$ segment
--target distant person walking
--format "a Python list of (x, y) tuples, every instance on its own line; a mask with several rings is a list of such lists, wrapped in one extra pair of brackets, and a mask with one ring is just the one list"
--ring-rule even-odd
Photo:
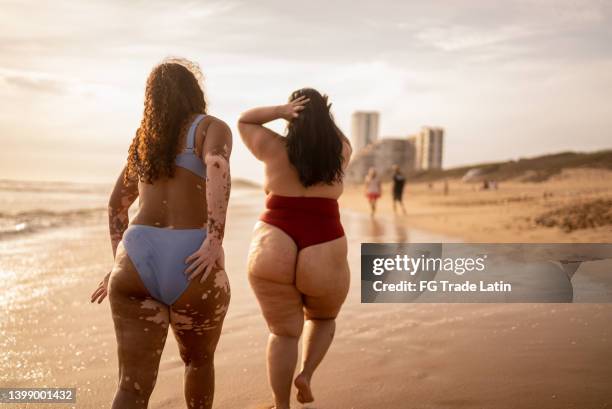
[(396, 208), (397, 204), (399, 204), (405, 216), (406, 212), (403, 202), (403, 194), (406, 180), (398, 165), (394, 165), (393, 168), (393, 210), (396, 214)]
[(374, 217), (376, 210), (376, 205), (377, 201), (381, 196), (381, 181), (374, 167), (371, 167), (368, 172), (365, 179), (365, 194), (369, 202), (371, 210), (371, 216)]

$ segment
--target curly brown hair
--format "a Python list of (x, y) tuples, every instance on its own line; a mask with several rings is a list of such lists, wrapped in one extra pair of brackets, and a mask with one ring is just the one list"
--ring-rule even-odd
[(129, 148), (125, 179), (135, 178), (146, 183), (152, 183), (156, 180), (163, 178), (170, 178), (174, 176), (175, 167), (174, 162), (177, 152), (179, 137), (193, 115), (206, 112), (206, 104), (203, 91), (195, 72), (199, 73), (197, 65), (185, 60), (172, 60), (161, 63), (153, 69), (147, 80), (145, 94), (143, 119)]

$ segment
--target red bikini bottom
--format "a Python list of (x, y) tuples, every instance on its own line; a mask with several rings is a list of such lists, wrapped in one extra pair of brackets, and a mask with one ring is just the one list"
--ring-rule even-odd
[(270, 194), (266, 200), (266, 210), (258, 219), (281, 229), (293, 239), (299, 250), (314, 245), (333, 240), (344, 236), (344, 231), (340, 221), (339, 207), (337, 200), (328, 198), (314, 197), (293, 197)]

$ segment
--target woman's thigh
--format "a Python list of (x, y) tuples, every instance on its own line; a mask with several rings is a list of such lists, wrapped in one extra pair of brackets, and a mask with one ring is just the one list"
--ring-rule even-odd
[(263, 222), (258, 222), (255, 227), (248, 259), (248, 269), (249, 281), (260, 305), (263, 314), (272, 333), (283, 336), (298, 336), (301, 332), (303, 323), (302, 296), (295, 286), (295, 266), (297, 254), (297, 248), (292, 238), (278, 228)]
[(115, 259), (115, 264), (109, 280), (109, 298), (116, 332), (121, 378), (121, 388), (141, 392), (152, 390), (154, 384), (161, 355), (166, 339), (169, 320), (169, 314), (168, 307), (150, 296), (121, 243)]
[(185, 291), (170, 308), (170, 321), (177, 340), (182, 358), (186, 362), (190, 362), (212, 358), (221, 332), (225, 316), (228, 310), (231, 294), (229, 283), (225, 269), (215, 268), (202, 284), (199, 277), (194, 278)]
[(338, 313), (347, 295), (350, 283), (350, 273), (347, 260), (347, 242), (345, 236), (341, 238), (302, 249), (298, 255), (296, 271), (296, 287), (304, 296), (304, 307), (307, 318), (321, 319), (334, 318)]
[(273, 282), (285, 284), (291, 284), (295, 282), (295, 266), (297, 255), (297, 247), (293, 239), (282, 230), (264, 222), (259, 221), (255, 226), (249, 252), (247, 264), (248, 275)]

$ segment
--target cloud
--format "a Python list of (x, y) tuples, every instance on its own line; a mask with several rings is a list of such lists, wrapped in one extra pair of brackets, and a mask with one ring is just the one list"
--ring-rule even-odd
[(454, 51), (487, 46), (532, 36), (535, 32), (527, 28), (519, 26), (508, 26), (496, 28), (492, 30), (483, 30), (472, 27), (460, 26), (452, 26), (448, 27), (437, 27), (427, 28), (419, 32), (415, 36), (417, 39), (434, 46), (444, 51)]
[(0, 75), (4, 82), (11, 86), (18, 88), (41, 93), (57, 94), (61, 94), (67, 91), (67, 87), (65, 83), (51, 78), (38, 78), (25, 75)]

